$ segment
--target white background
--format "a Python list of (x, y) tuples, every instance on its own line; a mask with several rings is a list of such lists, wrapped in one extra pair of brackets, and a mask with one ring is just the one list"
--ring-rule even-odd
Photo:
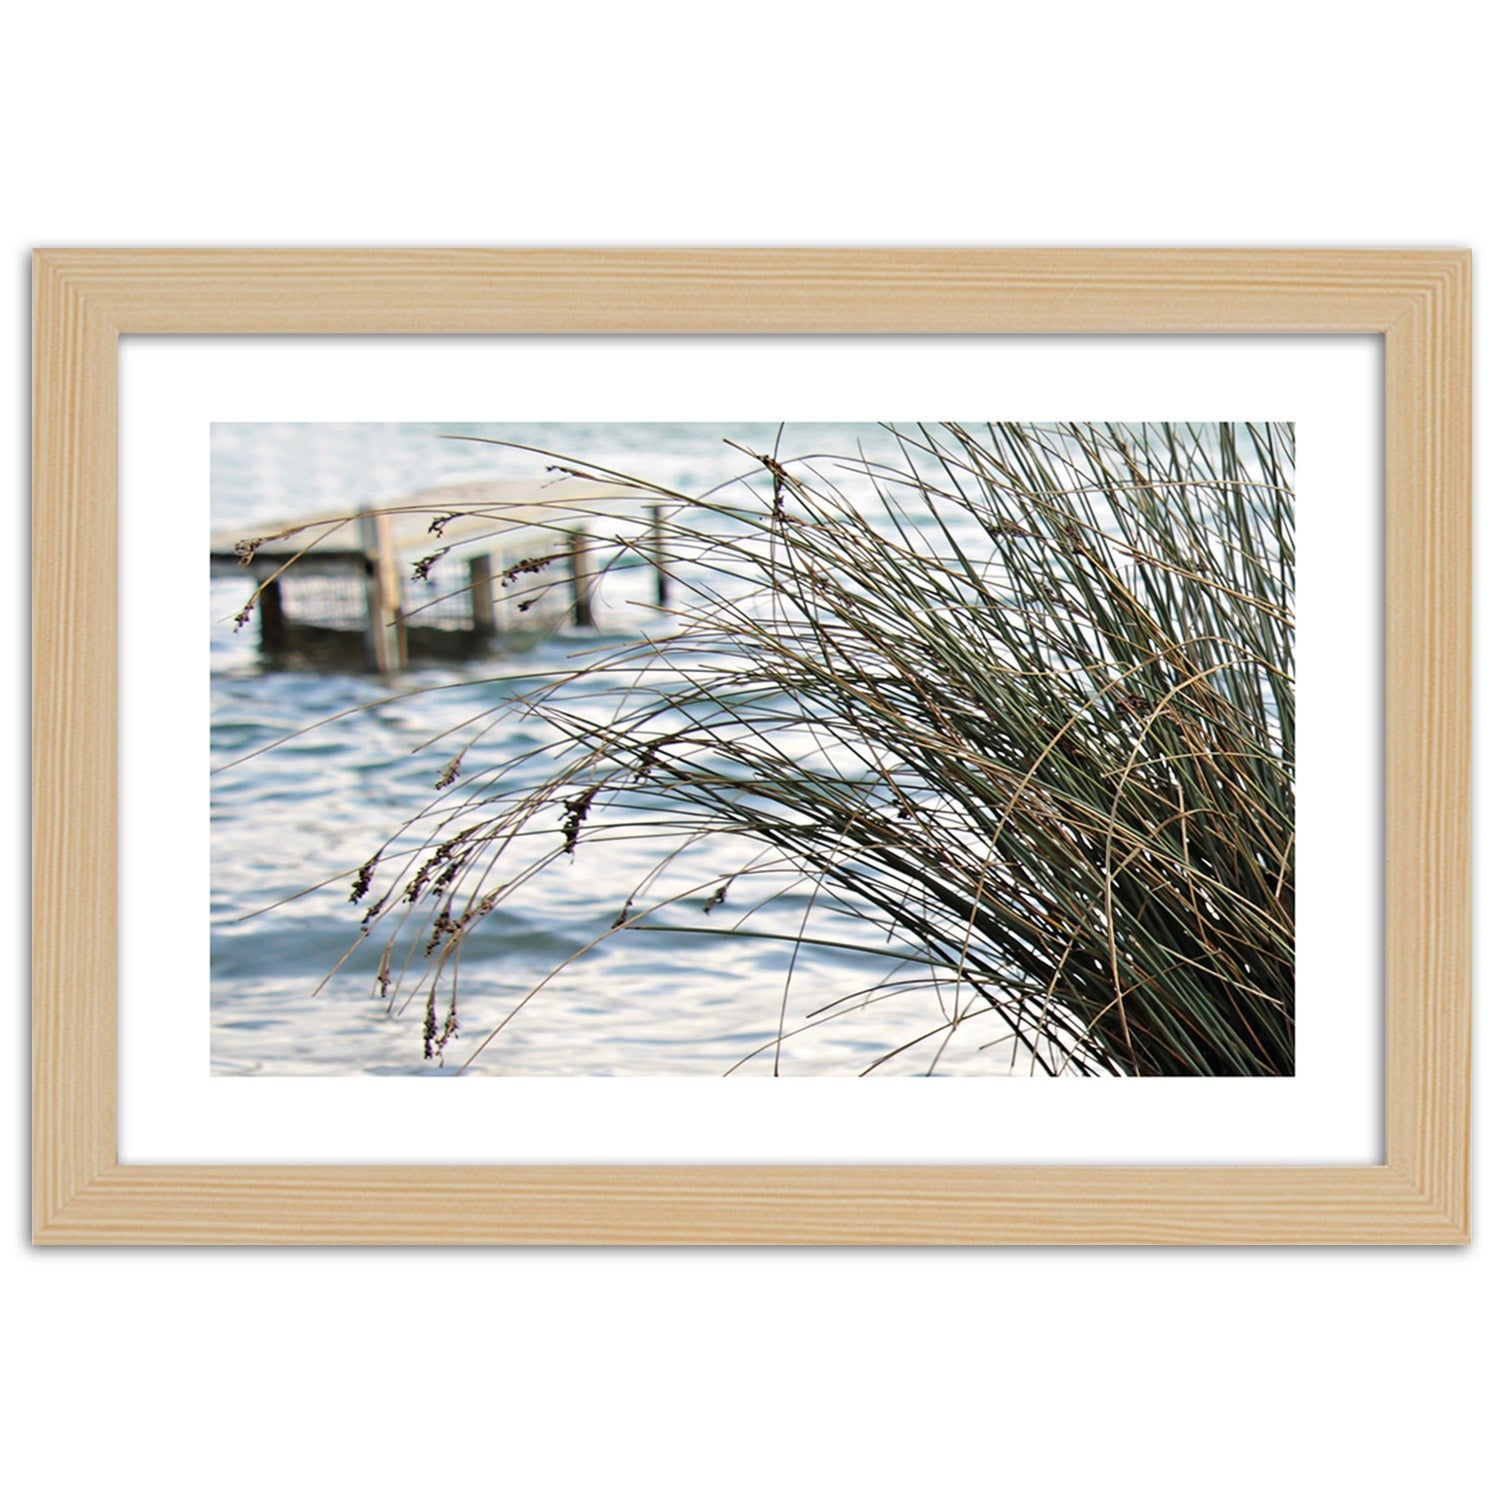
[[(1476, 1245), (1468, 1250), (1239, 1252), (36, 1252), (27, 1247), (26, 871), (18, 846), (0, 940), (14, 961), (12, 1021), (3, 1031), (8, 1181), (3, 1304), (7, 1478), (20, 1494), (409, 1495), (421, 1488), (521, 1495), (1015, 1492), (1092, 1497), (1117, 1488), (1157, 1496), (1478, 1494), (1491, 1479), (1497, 1256), (1487, 1209), (1494, 1180), (1489, 1112), (1476, 1111)], [(9, 253), (2, 429), (14, 488), (5, 624), (17, 714), (4, 739), (15, 808), (25, 803), (26, 249), (35, 244), (1470, 244), (1479, 256), (1479, 434), (1487, 428), (1485, 272), (1496, 249), (1491, 63), (1468, 6), (1438, 0), (1397, 19), (1312, 4), (989, 7), (935, 3), (891, 12), (819, 5), (391, 8), (275, 4), (218, 9), (145, 3), (29, 8), (6, 31), (4, 212)], [(1495, 1068), (1480, 965), (1477, 1071), (1481, 1088)], [(1479, 505), (1480, 577), (1498, 561)]]
[[(121, 355), (122, 631), (121, 1161), (242, 1161), (941, 1161), (1369, 1164), (1383, 1159), (1379, 1001), (1379, 669), (1381, 358), (1376, 338), (1108, 339), (600, 339), (128, 339)], [(193, 780), (161, 743), (201, 744), (209, 710), (201, 589), (162, 590), (160, 578), (203, 578), (206, 439), (211, 420), (450, 418), (497, 410), (509, 419), (708, 420), (731, 410), (749, 418), (849, 420), (881, 413), (960, 413), (981, 409), (1021, 419), (1052, 416), (1289, 418), (1298, 424), (1298, 987), (1300, 996), (1297, 1076), (1278, 1080), (796, 1080), (471, 1078), (433, 1089), (428, 1078), (211, 1078), (206, 1068), (208, 928), (155, 940), (161, 890), (196, 910), (208, 908), (208, 763)]]

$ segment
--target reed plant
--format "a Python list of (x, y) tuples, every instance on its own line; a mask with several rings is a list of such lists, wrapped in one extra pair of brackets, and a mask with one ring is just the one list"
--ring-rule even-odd
[[(816, 901), (865, 925), (869, 948), (920, 965), (951, 999), (931, 1034), (941, 1043), (979, 1013), (1001, 1017), (1014, 1060), (1046, 1074), (1272, 1076), (1294, 1071), (1293, 430), (1283, 424), (892, 426), (887, 456), (746, 454), (741, 481), (701, 496), (630, 477), (661, 509), (658, 531), (598, 538), (611, 566), (650, 558), (675, 576), (679, 600), (658, 635), (619, 646), (516, 701), (512, 711), (549, 727), (524, 790), (502, 793), (482, 746), (493, 720), (462, 730), (416, 851), (379, 850), (354, 880), (367, 931), (396, 918), (380, 967), (382, 989), (423, 998), (427, 1055), (440, 1056), (459, 1028), (461, 948), (476, 926), (542, 870), (624, 835), (655, 841), (661, 855), (650, 879), (620, 890), (616, 928), (704, 928), (743, 869), (790, 870)], [(670, 883), (684, 852), (727, 834), (758, 852), (710, 882)], [(586, 692), (604, 665), (616, 685), (605, 704)], [(540, 588), (541, 560), (512, 581)], [(567, 473), (621, 480), (571, 459)]]

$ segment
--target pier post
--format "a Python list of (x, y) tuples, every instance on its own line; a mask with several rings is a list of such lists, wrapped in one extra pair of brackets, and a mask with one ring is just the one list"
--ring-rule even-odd
[(666, 609), (669, 602), (669, 575), (665, 566), (665, 544), (661, 505), (655, 504), (648, 508), (650, 532), (649, 552), (655, 576), (655, 600), (657, 608)]
[(469, 558), (469, 586), (473, 628), (476, 634), (488, 638), (496, 634), (497, 624), (493, 584), (492, 559), (489, 553), (482, 553)]
[(366, 623), (367, 658), (370, 666), (383, 675), (390, 675), (406, 666), (405, 630), (401, 612), (402, 594), (396, 556), (391, 541), (388, 516), (363, 509), (359, 514), (360, 544), (365, 560), (367, 618)]
[(569, 555), (574, 625), (583, 628), (590, 627), (594, 624), (591, 601), (589, 596), (586, 558), (587, 534), (580, 529), (569, 533)]
[(274, 654), (285, 645), (285, 618), (280, 579), (273, 577), (260, 584), (258, 594), (258, 609), (261, 649), (268, 654)]

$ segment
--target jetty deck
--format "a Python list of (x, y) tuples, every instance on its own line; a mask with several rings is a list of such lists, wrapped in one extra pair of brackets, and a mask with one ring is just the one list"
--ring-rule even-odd
[[(357, 507), (217, 532), (210, 539), (210, 573), (253, 580), (262, 651), (273, 661), (289, 639), (292, 627), (282, 584), (318, 578), (355, 579), (362, 588), (361, 630), (367, 667), (385, 674), (405, 667), (419, 609), (408, 608), (407, 586), (437, 566), (467, 565), (461, 592), (468, 603), (467, 632), (477, 646), (503, 630), (508, 617), (501, 591), (508, 566), (543, 557), (565, 578), (566, 611), (579, 626), (591, 624), (590, 528), (603, 518), (631, 518), (659, 527), (653, 493), (630, 486), (567, 478), (546, 482), (475, 478), (432, 487), (375, 507)], [(657, 603), (666, 604), (666, 576), (657, 571)], [(531, 607), (525, 597), (510, 596), (510, 611)], [(551, 580), (531, 591), (557, 591)]]

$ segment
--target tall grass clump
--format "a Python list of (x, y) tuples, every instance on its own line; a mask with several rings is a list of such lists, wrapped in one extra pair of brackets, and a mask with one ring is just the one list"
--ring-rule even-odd
[[(892, 459), (747, 453), (742, 481), (702, 496), (636, 479), (665, 517), (654, 545), (677, 580), (679, 602), (655, 638), (603, 650), (616, 690), (606, 704), (584, 695), (598, 661), (520, 700), (513, 711), (549, 728), (526, 791), (500, 794), (483, 758), (484, 724), (462, 733), (417, 853), (378, 852), (357, 877), (367, 928), (398, 918), (381, 967), (381, 983), (425, 999), (427, 1053), (439, 1055), (460, 1024), (459, 958), (466, 936), (529, 879), (557, 861), (609, 860), (608, 840), (653, 839), (661, 854), (650, 880), (620, 890), (618, 927), (671, 927), (674, 911), (699, 928), (746, 865), (723, 869), (721, 881), (672, 886), (673, 862), (702, 841), (732, 834), (758, 851), (750, 865), (791, 871), (819, 903), (869, 924), (870, 948), (920, 963), (948, 997), (943, 1026), (997, 1012), (1017, 1054), (1047, 1074), (1272, 1076), (1294, 1071), (1293, 434), (1287, 424), (892, 426)], [(625, 534), (595, 541), (617, 566), (642, 557), (645, 540)]]

